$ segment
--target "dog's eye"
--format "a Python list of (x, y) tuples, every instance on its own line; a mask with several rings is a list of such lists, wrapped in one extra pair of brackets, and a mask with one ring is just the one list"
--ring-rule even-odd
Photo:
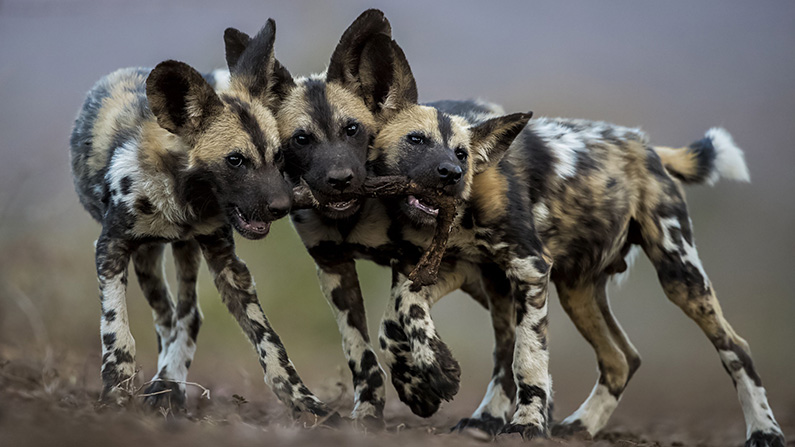
[(407, 137), (408, 142), (413, 145), (420, 145), (425, 143), (425, 138), (423, 135), (419, 134), (409, 134)]
[(229, 165), (234, 168), (238, 168), (242, 166), (245, 160), (245, 159), (241, 154), (237, 153), (232, 153), (232, 154), (227, 155), (226, 160)]
[(467, 155), (467, 151), (460, 147), (455, 149), (455, 154), (458, 159), (463, 162), (467, 159), (468, 153)]
[(349, 123), (345, 128), (346, 135), (349, 137), (356, 135), (359, 129), (359, 125), (356, 123)]
[(295, 135), (294, 134), (293, 138), (293, 142), (299, 146), (305, 146), (311, 143), (312, 138), (310, 135), (303, 133), (299, 133)]

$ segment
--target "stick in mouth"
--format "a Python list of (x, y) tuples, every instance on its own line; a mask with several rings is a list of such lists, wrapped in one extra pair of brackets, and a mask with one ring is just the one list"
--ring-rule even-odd
[[(416, 291), (425, 286), (435, 284), (438, 279), (438, 270), (445, 252), (448, 239), (456, 215), (456, 199), (443, 193), (439, 190), (424, 188), (402, 176), (384, 176), (367, 178), (360, 194), (365, 197), (375, 198), (393, 196), (407, 196), (409, 205), (413, 206), (437, 218), (434, 237), (418, 263), (408, 277), (412, 281), (411, 290)], [(320, 205), (312, 194), (308, 185), (301, 179), (300, 185), (294, 188), (294, 210), (301, 209), (316, 208)], [(348, 206), (354, 203), (354, 199), (349, 201)], [(421, 201), (417, 196), (422, 197)]]

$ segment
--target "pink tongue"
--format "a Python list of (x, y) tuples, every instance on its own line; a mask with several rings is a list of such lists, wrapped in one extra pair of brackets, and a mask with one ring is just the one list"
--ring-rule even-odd
[(270, 224), (269, 222), (255, 221), (250, 221), (245, 224), (246, 227), (252, 231), (262, 233), (269, 230)]
[(239, 210), (237, 210), (237, 218), (241, 227), (249, 231), (260, 234), (268, 232), (271, 224), (270, 222), (256, 221), (247, 221)]

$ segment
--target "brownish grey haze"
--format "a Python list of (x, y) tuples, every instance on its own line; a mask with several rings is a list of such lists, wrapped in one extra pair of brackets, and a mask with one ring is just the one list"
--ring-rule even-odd
[[(84, 94), (99, 77), (121, 66), (152, 66), (164, 59), (180, 59), (203, 71), (224, 65), (222, 31), (230, 25), (252, 34), (271, 16), (277, 21), (276, 55), (295, 75), (322, 71), (341, 32), (366, 7), (383, 8), (412, 66), (423, 100), (479, 97), (504, 104), (508, 111), (533, 110), (537, 116), (563, 116), (605, 120), (646, 129), (655, 143), (676, 146), (699, 139), (710, 126), (725, 126), (745, 150), (753, 183), (689, 188), (688, 195), (700, 253), (730, 322), (749, 341), (776, 414), (794, 413), (795, 321), (795, 234), (795, 3), (787, 1), (565, 2), (276, 2), (0, 0), (0, 345), (12, 358), (42, 356), (41, 343), (32, 327), (40, 317), (57, 357), (82, 364), (90, 387), (98, 387), (99, 365), (98, 306), (92, 244), (100, 228), (80, 206), (73, 191), (68, 164), (68, 136)], [(710, 344), (693, 323), (665, 299), (647, 260), (639, 259), (627, 284), (611, 292), (615, 311), (644, 358), (615, 416), (643, 427), (693, 419), (722, 428), (735, 444), (742, 439), (742, 417), (732, 386)], [(287, 221), (281, 221), (263, 243), (239, 240), (240, 254), (253, 271), (263, 305), (305, 380), (327, 398), (339, 391), (327, 386), (329, 378), (349, 381), (334, 322), (316, 283), (313, 264)], [(251, 348), (225, 310), (203, 269), (200, 287), (205, 320), (191, 377), (214, 388), (215, 395), (242, 394), (272, 401)], [(492, 338), (487, 314), (465, 296), (455, 293), (434, 308), (438, 329), (463, 365), (462, 391), (454, 404), (443, 408), (441, 422), (452, 423), (476, 407), (490, 374)], [(596, 378), (593, 355), (553, 298), (551, 312), (551, 355), (558, 417), (570, 412), (584, 399)], [(139, 362), (148, 378), (154, 371), (157, 356), (150, 311), (135, 284), (127, 293)], [(359, 264), (373, 335), (388, 292), (388, 272), (363, 263)], [(785, 433), (795, 438), (794, 427), (785, 425)]]

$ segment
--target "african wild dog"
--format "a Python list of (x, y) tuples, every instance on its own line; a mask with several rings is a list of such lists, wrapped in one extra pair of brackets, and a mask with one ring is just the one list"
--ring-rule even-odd
[[(416, 86), (402, 51), (391, 39), (388, 24), (379, 11), (368, 11), (358, 18), (343, 36), (335, 55), (346, 53), (339, 48), (360, 48), (355, 57), (347, 56), (344, 60), (353, 60), (354, 66), (341, 70), (334, 56), (328, 73), (349, 73), (356, 92), (365, 100), (350, 104), (323, 92), (324, 84), (319, 80), (304, 80), (299, 89), (293, 90), (291, 100), (285, 101), (277, 117), (283, 137), (294, 137), (286, 143), (299, 147), (304, 137), (317, 144), (304, 152), (319, 158), (324, 154), (307, 152), (339, 150), (351, 145), (342, 132), (344, 124), (350, 123), (352, 115), (367, 137), (355, 141), (359, 157), (366, 154), (368, 146), (389, 134), (379, 129), (396, 119), (393, 131), (401, 131), (400, 123), (418, 119), (424, 120), (413, 129), (422, 131), (428, 122), (440, 122), (437, 147), (415, 154), (422, 159), (414, 164), (419, 170), (436, 169), (435, 173), (424, 181), (464, 197), (467, 192), (460, 178), (470, 176), (482, 168), (491, 155), (505, 150), (529, 118), (529, 114), (516, 114), (494, 119), (471, 129), (462, 119), (437, 115), (435, 110), (418, 106)], [(404, 255), (418, 260), (421, 252), (412, 245), (407, 252), (392, 232), (400, 226), (399, 221), (391, 219), (400, 213), (378, 199), (353, 202), (357, 210), (343, 216), (316, 210), (301, 210), (292, 212), (293, 224), (316, 262), (322, 290), (334, 312), (343, 338), (343, 348), (353, 375), (356, 402), (352, 417), (361, 420), (382, 419), (385, 393), (384, 376), (369, 341), (363, 303), (354, 262), (358, 258), (370, 259), (385, 266)], [(393, 382), (397, 384), (407, 381), (424, 385), (443, 372), (429, 369), (422, 374), (413, 371), (393, 372)], [(438, 388), (439, 399), (450, 399), (457, 389), (457, 380), (454, 389)], [(420, 408), (421, 402), (415, 402), (412, 408), (420, 414), (428, 415), (436, 409)], [(410, 132), (402, 136), (408, 145), (423, 137)], [(366, 42), (355, 42), (364, 38), (362, 26), (377, 30), (367, 34)], [(326, 78), (327, 92), (337, 82)], [(424, 206), (413, 196), (410, 202), (415, 206)], [(370, 153), (369, 163), (379, 162)]]
[[(450, 364), (449, 351), (438, 338), (430, 317), (429, 306), (450, 291), (460, 287), (491, 309), (496, 342), (494, 374), (483, 402), (471, 417), (463, 420), (456, 427), (481, 429), (490, 433), (519, 431), (524, 435), (546, 435), (548, 421), (547, 408), (551, 387), (548, 377), (546, 290), (549, 280), (554, 282), (564, 309), (596, 352), (601, 375), (590, 397), (554, 430), (561, 434), (584, 430), (593, 435), (606, 424), (631, 376), (638, 369), (641, 359), (610, 310), (605, 284), (612, 275), (626, 271), (630, 250), (639, 245), (654, 264), (666, 295), (700, 326), (717, 350), (735, 384), (747, 423), (747, 446), (784, 446), (784, 438), (767, 402), (766, 393), (753, 366), (747, 343), (735, 333), (723, 316), (713, 288), (698, 257), (681, 183), (714, 183), (721, 176), (746, 182), (749, 177), (742, 153), (725, 130), (716, 128), (686, 148), (651, 147), (642, 131), (600, 122), (544, 118), (531, 121), (499, 162), (470, 179), (471, 194), (459, 211), (460, 220), (452, 232), (439, 283), (415, 293), (406, 277), (412, 262), (395, 263), (393, 297), (380, 333), (392, 371), (425, 368), (424, 364)], [(375, 163), (377, 175), (405, 175), (422, 180), (404, 168), (419, 162), (399, 139), (382, 136), (390, 131), (387, 124), (376, 139), (373, 155), (393, 163)], [(401, 228), (404, 241), (425, 248), (433, 235), (431, 220), (416, 211), (432, 211), (418, 207), (405, 214), (409, 221)], [(463, 114), (473, 126), (494, 116), (494, 110), (472, 103), (440, 102), (432, 105)], [(413, 382), (406, 386), (414, 394), (428, 391)], [(511, 422), (503, 427), (513, 409), (513, 396), (519, 401)], [(434, 395), (419, 398), (435, 402)]]
[[(271, 221), (287, 215), (292, 203), (292, 190), (282, 175), (283, 161), (275, 118), (269, 108), (275, 25), (271, 19), (245, 47), (226, 48), (231, 76), (229, 89), (218, 95), (201, 75), (183, 62), (166, 61), (151, 69), (122, 69), (103, 78), (92, 88), (78, 116), (70, 142), (74, 183), (81, 203), (103, 227), (96, 245), (96, 265), (100, 284), (102, 311), (101, 325), (103, 397), (121, 399), (121, 390), (130, 386), (135, 374), (135, 344), (129, 329), (125, 298), (128, 262), (132, 258), (138, 281), (154, 311), (159, 350), (158, 371), (146, 392), (150, 405), (184, 405), (186, 376), (195, 351), (195, 342), (202, 319), (195, 288), (202, 253), (224, 302), (256, 349), (269, 387), (294, 411), (307, 411), (323, 417), (331, 411), (303, 385), (280, 340), (261, 309), (249, 270), (235, 254), (232, 227), (249, 240), (267, 236)], [(172, 244), (179, 284), (175, 306), (163, 277), (163, 251), (166, 243)]]
[[(338, 321), (344, 351), (353, 375), (355, 400), (352, 418), (361, 421), (375, 420), (382, 424), (385, 391), (384, 376), (371, 346), (353, 259), (326, 249), (324, 238), (334, 238), (349, 231), (360, 219), (364, 205), (356, 196), (365, 178), (368, 147), (377, 132), (372, 89), (360, 75), (360, 68), (367, 72), (384, 67), (377, 58), (361, 59), (362, 53), (374, 36), (390, 37), (390, 25), (380, 10), (367, 10), (358, 17), (343, 34), (331, 57), (327, 71), (322, 74), (293, 79), (288, 70), (277, 61), (273, 61), (273, 83), (268, 86), (271, 108), (275, 110), (285, 161), (285, 173), (295, 185), (304, 180), (320, 203), (318, 209), (294, 211), (291, 215), (292, 221), (318, 266), (318, 275), (324, 291), (335, 290), (334, 294), (325, 294)], [(228, 63), (232, 64), (236, 55), (249, 44), (249, 36), (236, 30), (228, 30), (225, 36)], [(217, 70), (204, 77), (217, 89), (224, 90), (229, 83), (229, 72)], [(353, 287), (334, 287), (334, 280), (341, 275), (353, 275)]]
[[(333, 52), (326, 73), (294, 79), (284, 67), (278, 66), (274, 92), (279, 100), (277, 119), (286, 160), (286, 173), (294, 183), (304, 180), (320, 203), (319, 209), (294, 211), (291, 216), (294, 225), (318, 267), (318, 275), (324, 291), (335, 291), (325, 295), (336, 317), (342, 337), (342, 345), (353, 376), (355, 401), (351, 417), (360, 421), (382, 421), (385, 391), (384, 376), (371, 346), (353, 259), (331, 250), (322, 241), (335, 239), (348, 232), (361, 218), (364, 203), (355, 196), (365, 179), (368, 147), (377, 131), (373, 102), (367, 93), (369, 89), (359, 72), (382, 69), (380, 61), (372, 58), (362, 59), (361, 54), (375, 36), (387, 38), (391, 35), (390, 25), (381, 11), (369, 10), (363, 13), (347, 28)], [(352, 276), (354, 282), (341, 286), (334, 281), (342, 275)]]

